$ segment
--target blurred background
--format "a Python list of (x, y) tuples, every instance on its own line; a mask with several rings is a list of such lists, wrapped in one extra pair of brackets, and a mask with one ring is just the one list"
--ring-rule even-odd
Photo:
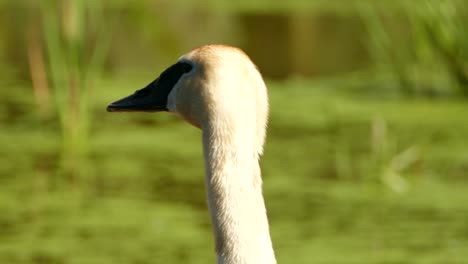
[(0, 8), (0, 263), (139, 263), (214, 263), (214, 247), (205, 199), (204, 176), (200, 132), (168, 114), (108, 114), (105, 110), (108, 103), (143, 87), (186, 52), (202, 44), (221, 43), (239, 46), (247, 52), (263, 73), (269, 87), (271, 112), (268, 140), (262, 162), (264, 189), (278, 263), (468, 263), (468, 3), (464, 0), (362, 0), (332, 1), (310, 0), (168, 1), (2, 0)]

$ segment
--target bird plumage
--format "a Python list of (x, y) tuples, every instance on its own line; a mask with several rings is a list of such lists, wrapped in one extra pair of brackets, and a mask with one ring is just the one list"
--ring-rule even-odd
[[(150, 85), (134, 94), (109, 105), (108, 111), (157, 111), (166, 110), (174, 113), (196, 127), (202, 129), (206, 176), (207, 199), (214, 231), (218, 264), (271, 264), (276, 262), (270, 237), (265, 205), (262, 193), (262, 183), (259, 159), (263, 151), (268, 117), (268, 99), (266, 86), (258, 70), (246, 54), (237, 48), (221, 45), (206, 45), (191, 51), (183, 56)], [(156, 102), (152, 106), (150, 102)]]

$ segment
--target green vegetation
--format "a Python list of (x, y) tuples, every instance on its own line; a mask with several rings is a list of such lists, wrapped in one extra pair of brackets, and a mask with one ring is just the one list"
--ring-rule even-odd
[(214, 263), (213, 242), (205, 198), (203, 165), (200, 132), (169, 114), (111, 114), (104, 111), (108, 103), (144, 86), (185, 51), (205, 43), (220, 42), (239, 46), (246, 50), (269, 80), (271, 115), (267, 144), (262, 162), (264, 188), (274, 244), (279, 263), (292, 264), (310, 263), (449, 264), (468, 263), (468, 89), (468, 7), (465, 0), (404, 0), (292, 1), (91, 1), (81, 0), (19, 1), (0, 1), (0, 203), (0, 263), (50, 264), (161, 263)]
[[(50, 80), (56, 105), (54, 109), (60, 120), (62, 142), (62, 171), (72, 177), (79, 177), (83, 157), (87, 152), (87, 144), (88, 128), (90, 121), (88, 100), (93, 83), (104, 62), (110, 38), (110, 30), (104, 28), (108, 23), (101, 19), (102, 13), (102, 7), (99, 0), (91, 4), (87, 1), (76, 0), (72, 1), (63, 1), (62, 14), (57, 11), (57, 5), (49, 1), (44, 1), (40, 3), (42, 29), (44, 37), (45, 55), (49, 67), (40, 74), (48, 75)], [(44, 104), (51, 103), (43, 99), (39, 105), (43, 115), (51, 114), (45, 110), (51, 107)], [(36, 71), (38, 62), (31, 62), (31, 72)], [(89, 20), (94, 20), (93, 28), (89, 24)], [(39, 89), (37, 83), (32, 88)], [(91, 30), (94, 34), (87, 33)], [(95, 38), (94, 42), (89, 39)]]
[[(275, 246), (280, 263), (424, 263), (467, 263), (468, 234), (466, 182), (468, 138), (467, 107), (465, 102), (452, 101), (378, 99), (339, 92), (329, 83), (301, 81), (289, 81), (284, 83), (270, 82), (270, 91), (272, 112), (266, 153), (262, 163), (265, 192)], [(54, 172), (59, 168), (60, 136), (52, 123), (43, 124), (29, 121), (35, 119), (34, 113), (29, 110), (34, 99), (30, 96), (17, 104), (18, 116), (13, 120), (1, 119), (10, 125), (1, 131), (2, 149), (0, 213), (0, 263), (207, 263), (214, 261), (208, 213), (205, 204), (203, 164), (199, 131), (167, 114), (109, 114), (104, 111), (108, 101), (144, 85), (144, 80), (152, 78), (149, 74), (144, 77), (116, 79), (101, 81), (91, 103), (94, 122), (91, 128), (89, 159), (83, 177), (71, 181)], [(3, 95), (15, 99), (14, 89)]]

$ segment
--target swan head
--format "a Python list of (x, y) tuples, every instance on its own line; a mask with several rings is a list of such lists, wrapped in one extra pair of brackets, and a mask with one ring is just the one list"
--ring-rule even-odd
[(265, 85), (258, 70), (246, 54), (237, 48), (221, 45), (207, 45), (193, 50), (179, 58), (177, 62), (161, 73), (159, 77), (144, 88), (137, 91), (133, 94), (110, 104), (106, 110), (110, 112), (126, 112), (133, 111), (156, 112), (165, 111), (175, 113), (191, 124), (202, 129), (203, 125), (214, 119), (247, 119), (261, 116), (265, 121), (263, 126), (266, 126), (268, 102)]

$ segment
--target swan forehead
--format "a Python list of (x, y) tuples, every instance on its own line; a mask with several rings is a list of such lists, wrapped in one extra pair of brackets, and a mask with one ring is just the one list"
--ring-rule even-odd
[[(193, 97), (194, 93), (203, 96), (207, 96), (220, 93), (226, 96), (226, 92), (232, 93), (241, 89), (256, 89), (258, 85), (258, 79), (262, 79), (256, 67), (250, 59), (242, 50), (232, 47), (220, 45), (207, 45), (193, 50), (180, 57), (178, 63), (188, 63), (192, 66), (192, 70), (183, 76), (177, 86), (172, 93), (172, 102), (181, 100), (175, 97), (185, 96), (189, 92)], [(221, 95), (219, 98), (225, 97)]]
[(197, 94), (212, 103), (213, 99), (217, 101), (223, 101), (231, 96), (243, 96), (249, 93), (244, 99), (255, 97), (254, 95), (250, 95), (253, 91), (264, 85), (261, 77), (255, 65), (243, 51), (237, 48), (220, 45), (207, 45), (193, 50), (179, 58), (178, 62), (189, 63), (193, 66), (192, 71), (185, 75), (183, 80), (179, 83), (182, 87), (177, 87), (181, 90), (177, 95), (187, 94), (185, 90), (190, 90), (191, 95)]
[(179, 61), (190, 61), (196, 64), (202, 65), (205, 68), (209, 69), (213, 67), (227, 67), (230, 65), (252, 63), (249, 57), (241, 50), (237, 48), (229, 46), (221, 45), (206, 45), (195, 49), (184, 55), (179, 58)]

